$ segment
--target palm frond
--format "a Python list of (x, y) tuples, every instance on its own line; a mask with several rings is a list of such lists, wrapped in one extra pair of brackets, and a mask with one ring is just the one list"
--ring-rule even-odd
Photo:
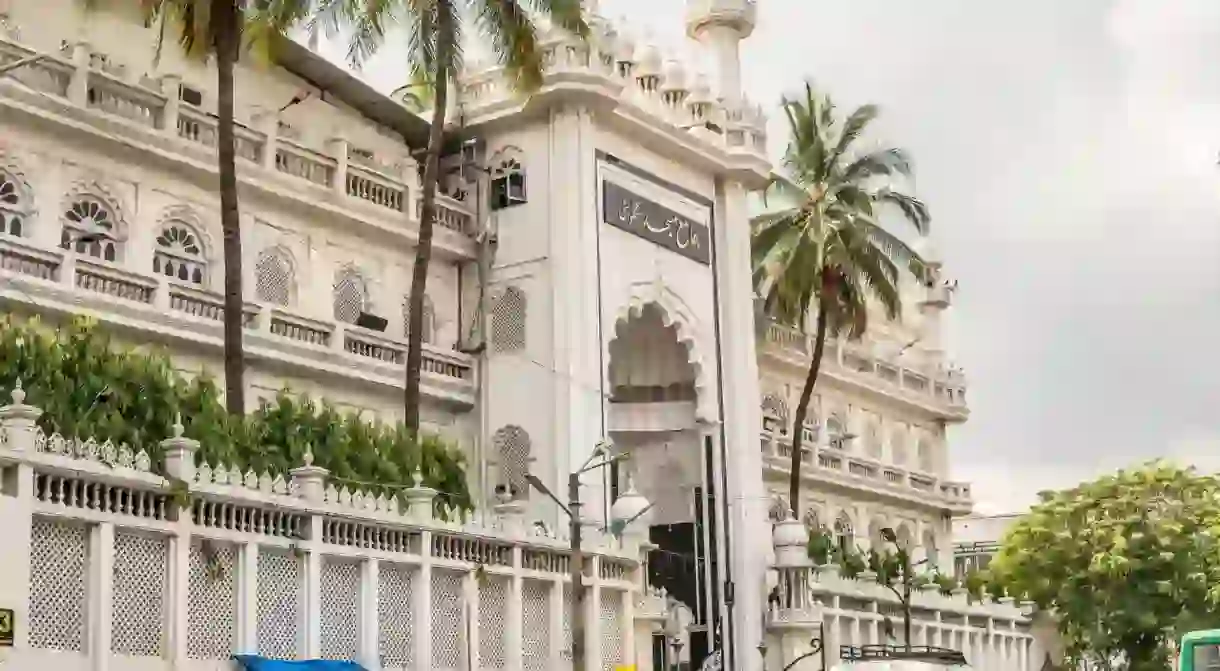
[(541, 52), (538, 47), (536, 29), (526, 12), (517, 0), (480, 0), (477, 5), (477, 25), (479, 30), (492, 44), (499, 61), (503, 65), (514, 88), (521, 91), (533, 91), (542, 85), (542, 67)]
[(836, 158), (845, 155), (852, 143), (860, 137), (872, 121), (876, 119), (880, 111), (878, 105), (866, 104), (853, 111), (846, 120), (834, 151)]
[(843, 169), (841, 180), (846, 181), (859, 182), (872, 177), (883, 176), (889, 177), (894, 175), (909, 176), (912, 171), (912, 164), (905, 151), (897, 148), (889, 148), (860, 156), (854, 160)]
[(919, 233), (925, 235), (929, 232), (931, 217), (927, 206), (921, 199), (887, 188), (881, 188), (875, 195), (875, 199), (882, 203), (893, 205), (899, 209), (903, 215), (916, 229)]

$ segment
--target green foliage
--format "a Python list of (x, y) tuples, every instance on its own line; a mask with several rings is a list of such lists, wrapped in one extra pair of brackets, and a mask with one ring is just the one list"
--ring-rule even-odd
[(402, 427), (367, 422), (352, 414), (342, 414), (329, 405), (284, 393), (243, 418), (231, 418), (225, 412), (217, 386), (206, 376), (188, 380), (176, 374), (166, 353), (159, 351), (145, 353), (117, 348), (93, 323), (82, 319), (58, 330), (6, 316), (0, 317), (0, 390), (7, 393), (20, 378), (27, 393), (26, 402), (44, 410), (39, 423), (45, 432), (124, 443), (147, 452), (158, 469), (163, 462), (160, 441), (171, 435), (175, 418), (180, 414), (187, 436), (202, 443), (196, 458), (210, 463), (286, 474), (289, 469), (301, 465), (307, 446), (312, 450), (316, 465), (329, 469), (333, 478), (390, 496), (410, 485), (413, 472), (419, 467), (425, 483), (443, 493), (442, 509), (469, 510), (472, 506), (464, 474), (464, 457), (437, 436), (424, 434), (418, 441)]
[(953, 591), (959, 588), (960, 584), (954, 576), (936, 572), (930, 579), (937, 587), (940, 594), (947, 596), (952, 595)]
[(1159, 461), (1106, 476), (1064, 491), (1039, 494), (1041, 501), (1009, 531), (990, 567), (997, 586), (1055, 613), (1070, 661), (1093, 660), (1122, 660), (1113, 668), (1134, 671), (1167, 668), (1172, 643), (1182, 631), (1205, 625), (1216, 626), (1215, 612), (1220, 603), (1220, 480)]
[(858, 578), (864, 571), (868, 570), (868, 564), (865, 556), (858, 549), (839, 549), (836, 553), (838, 562), (840, 566), (840, 572), (842, 576), (853, 579)]
[(809, 556), (817, 566), (823, 566), (830, 563), (834, 555), (836, 547), (835, 539), (828, 529), (824, 527), (818, 527), (810, 532), (807, 548)]

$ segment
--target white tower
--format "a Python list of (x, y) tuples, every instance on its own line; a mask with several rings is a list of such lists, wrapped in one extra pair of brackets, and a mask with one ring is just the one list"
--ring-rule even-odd
[(738, 103), (742, 97), (740, 53), (739, 48), (740, 42), (751, 35), (756, 24), (756, 0), (687, 0), (687, 35), (702, 45), (714, 69), (714, 80), (719, 94), (727, 104)]

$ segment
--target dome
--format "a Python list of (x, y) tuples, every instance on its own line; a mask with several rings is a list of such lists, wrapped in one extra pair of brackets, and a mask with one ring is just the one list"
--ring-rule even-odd
[(618, 62), (635, 62), (635, 42), (632, 36), (624, 31), (618, 33), (615, 40), (615, 57)]
[(661, 71), (661, 56), (659, 51), (654, 45), (646, 44), (641, 46), (636, 50), (635, 59), (638, 65), (638, 69), (637, 76), (643, 76), (660, 75)]
[(691, 87), (691, 94), (688, 99), (688, 103), (693, 104), (707, 104), (713, 101), (707, 77), (703, 74), (697, 74), (694, 78)]
[(775, 524), (773, 528), (772, 539), (773, 545), (776, 550), (793, 547), (804, 548), (808, 541), (808, 535), (804, 525), (793, 517), (790, 510), (785, 519)]
[(628, 477), (626, 490), (621, 494), (613, 504), (610, 511), (611, 529), (617, 534), (622, 534), (627, 527), (636, 524), (645, 516), (652, 505), (647, 499), (636, 490), (632, 481)]
[(687, 91), (687, 73), (679, 61), (671, 59), (667, 62), (663, 71), (663, 89), (673, 91)]

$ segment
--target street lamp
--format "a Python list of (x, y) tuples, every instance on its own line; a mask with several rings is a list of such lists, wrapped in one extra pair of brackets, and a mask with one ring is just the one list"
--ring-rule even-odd
[[(580, 476), (585, 473), (615, 464), (628, 458), (627, 453), (610, 455), (610, 442), (600, 442), (583, 465), (568, 476), (567, 491), (567, 503), (562, 502), (536, 475), (526, 474), (526, 480), (530, 485), (549, 498), (569, 517), (570, 541), (570, 576), (572, 587), (572, 600), (570, 617), (572, 638), (572, 671), (585, 671), (584, 633), (585, 629), (584, 588), (584, 556), (582, 548), (582, 526), (580, 488)], [(629, 525), (653, 507), (643, 496), (639, 495), (629, 483), (628, 491), (612, 507), (611, 531), (617, 536)]]

